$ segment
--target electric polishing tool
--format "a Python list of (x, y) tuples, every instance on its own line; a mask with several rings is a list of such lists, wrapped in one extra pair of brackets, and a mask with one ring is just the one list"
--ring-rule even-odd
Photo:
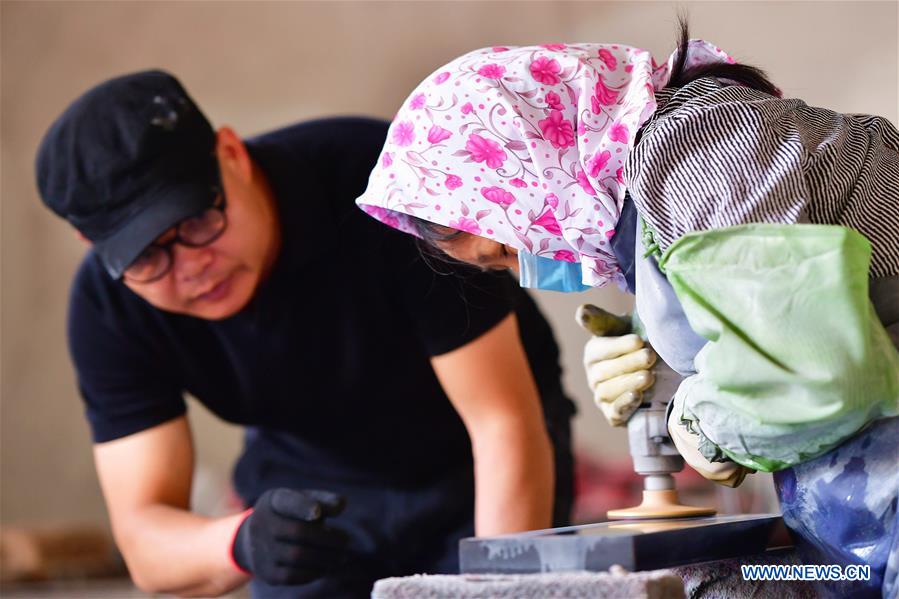
[[(642, 402), (627, 422), (629, 449), (636, 473), (644, 476), (643, 498), (640, 505), (628, 508), (609, 510), (607, 516), (610, 520), (631, 519), (686, 518), (714, 515), (716, 511), (712, 508), (690, 506), (680, 503), (672, 474), (683, 470), (684, 462), (670, 438), (667, 427), (666, 406), (683, 379), (659, 358), (652, 368), (655, 381), (651, 387), (643, 392)], [(576, 315), (577, 322), (590, 333), (597, 336), (616, 336), (636, 332), (630, 318), (615, 315), (591, 304), (584, 304), (578, 308)]]

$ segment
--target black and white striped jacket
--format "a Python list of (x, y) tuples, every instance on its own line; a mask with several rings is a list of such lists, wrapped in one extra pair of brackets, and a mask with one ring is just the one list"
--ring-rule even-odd
[(713, 78), (702, 78), (679, 88), (661, 90), (657, 95), (658, 109), (641, 131), (641, 137), (625, 164), (624, 179), (639, 212), (651, 229), (662, 252), (685, 233), (756, 222), (835, 224), (856, 229), (873, 244), (871, 278), (899, 276), (899, 130), (885, 118), (866, 115), (849, 115), (809, 106), (800, 100), (778, 98), (750, 88), (723, 83)]

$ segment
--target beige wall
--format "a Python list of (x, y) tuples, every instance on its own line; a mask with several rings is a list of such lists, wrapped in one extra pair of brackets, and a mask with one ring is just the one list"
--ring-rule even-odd
[[(84, 249), (68, 229), (39, 205), (33, 183), (32, 160), (38, 139), (49, 122), (76, 95), (103, 78), (137, 69), (160, 66), (176, 73), (216, 125), (229, 124), (247, 134), (318, 115), (358, 113), (390, 117), (410, 89), (437, 66), (470, 49), (487, 45), (543, 43), (553, 41), (617, 41), (647, 48), (661, 59), (671, 50), (677, 4), (669, 3), (459, 3), (23, 2), (3, 1), (0, 105), (2, 225), (2, 419), (0, 438), (2, 522), (103, 519), (103, 509), (91, 463), (89, 438), (66, 352), (63, 327), (68, 283)], [(715, 3), (680, 4), (690, 12), (694, 36), (712, 40), (743, 61), (764, 67), (787, 94), (842, 111), (878, 113), (897, 121), (897, 3), (803, 2)], [(600, 456), (626, 456), (623, 433), (610, 430), (591, 410), (578, 363), (583, 336), (572, 323), (572, 311), (585, 297), (541, 296), (563, 346), (568, 388), (578, 397), (583, 413), (577, 424), (577, 443)], [(240, 436), (193, 408), (206, 491), (211, 493), (224, 481)], [(630, 305), (627, 297), (615, 291), (600, 291), (591, 300), (622, 311)]]

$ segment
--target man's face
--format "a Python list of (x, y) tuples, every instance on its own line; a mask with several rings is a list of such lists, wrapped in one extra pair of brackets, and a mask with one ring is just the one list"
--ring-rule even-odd
[[(279, 226), (272, 196), (260, 172), (254, 168), (255, 177), (249, 180), (234, 171), (220, 157), (222, 180), (227, 201), (225, 209), (228, 225), (222, 234), (210, 244), (202, 247), (189, 247), (176, 243), (171, 246), (173, 263), (170, 270), (160, 279), (146, 284), (123, 279), (128, 288), (160, 310), (212, 320), (222, 319), (234, 315), (246, 306), (273, 265), (280, 246)], [(174, 228), (157, 238), (158, 242), (163, 243), (174, 236)]]

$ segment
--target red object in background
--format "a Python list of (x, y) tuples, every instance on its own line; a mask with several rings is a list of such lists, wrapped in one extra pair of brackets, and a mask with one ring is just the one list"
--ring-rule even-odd
[(611, 461), (600, 461), (586, 455), (578, 454), (575, 458), (575, 497), (572, 518), (572, 524), (581, 524), (606, 521), (606, 512), (611, 509), (619, 508), (639, 503), (643, 487), (643, 477), (636, 474), (633, 470), (630, 459)]

